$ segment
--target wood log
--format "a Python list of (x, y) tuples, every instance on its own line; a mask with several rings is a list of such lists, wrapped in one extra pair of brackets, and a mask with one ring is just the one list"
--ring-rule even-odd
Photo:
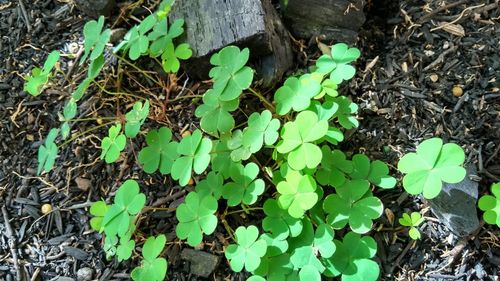
[(365, 16), (363, 11), (365, 0), (289, 0), (284, 13), (285, 23), (292, 33), (298, 37), (308, 39), (314, 36), (319, 36), (322, 40), (329, 41), (352, 43), (356, 42), (358, 29), (361, 27), (365, 20)]
[(193, 50), (193, 57), (185, 64), (185, 68), (189, 75), (206, 80), (210, 67), (209, 58), (215, 52), (228, 45), (236, 45), (241, 48), (249, 47), (252, 59), (259, 58), (254, 66), (257, 73), (257, 79), (261, 79), (264, 85), (269, 86), (279, 81), (286, 70), (292, 65), (293, 57), (290, 45), (290, 38), (276, 11), (269, 0), (184, 0), (175, 2), (170, 13), (170, 22), (181, 17), (185, 20), (185, 39), (190, 45)]
[(115, 0), (75, 0), (76, 7), (83, 12), (89, 16), (97, 19), (100, 15), (108, 16), (110, 15), (112, 11), (116, 6)]

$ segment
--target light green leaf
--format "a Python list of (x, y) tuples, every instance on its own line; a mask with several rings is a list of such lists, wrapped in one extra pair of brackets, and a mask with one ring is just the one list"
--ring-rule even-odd
[(278, 89), (275, 94), (274, 99), (276, 103), (276, 112), (280, 115), (285, 115), (292, 109), (297, 112), (303, 111), (309, 107), (312, 98), (318, 95), (322, 89), (320, 83), (309, 74), (304, 74), (299, 79), (295, 77), (291, 77), (286, 80), (283, 86)]
[(276, 188), (280, 195), (278, 198), (278, 203), (281, 208), (287, 210), (290, 215), (295, 218), (301, 218), (304, 214), (304, 212), (312, 208), (318, 200), (318, 195), (315, 191), (317, 187), (313, 177), (309, 175), (302, 175), (296, 171), (290, 170), (286, 176), (286, 181), (279, 182)]
[(177, 148), (177, 152), (180, 156), (175, 161), (172, 166), (171, 172), (173, 179), (178, 180), (180, 185), (183, 186), (187, 185), (193, 171), (197, 174), (203, 173), (208, 166), (210, 161), (210, 152), (212, 148), (212, 143), (208, 138), (202, 137), (201, 131), (195, 130), (191, 135), (182, 139)]
[(260, 195), (264, 192), (265, 185), (263, 180), (257, 178), (259, 171), (259, 167), (255, 163), (251, 162), (244, 166), (240, 164), (231, 170), (231, 178), (233, 182), (226, 183), (223, 187), (222, 192), (223, 197), (228, 200), (228, 206), (235, 206), (241, 203), (248, 205), (255, 203)]
[(231, 269), (236, 272), (240, 272), (244, 268), (250, 272), (258, 268), (261, 262), (261, 258), (266, 254), (267, 249), (267, 245), (266, 241), (262, 239), (258, 239), (259, 233), (257, 227), (251, 225), (246, 228), (242, 226), (238, 227), (235, 232), (235, 239), (238, 244), (231, 244), (226, 248), (225, 255), (230, 262)]
[(139, 132), (142, 125), (146, 119), (149, 113), (149, 102), (147, 99), (144, 104), (144, 105), (139, 101), (134, 104), (132, 109), (125, 115), (126, 120), (125, 127), (125, 135), (130, 138), (134, 138)]
[(146, 136), (146, 142), (148, 146), (143, 148), (139, 153), (138, 159), (143, 168), (146, 173), (152, 173), (159, 169), (161, 174), (170, 174), (172, 166), (178, 155), (177, 151), (178, 143), (171, 141), (172, 133), (170, 129), (165, 127), (163, 127), (158, 130), (150, 130)]
[(47, 172), (51, 170), (55, 162), (55, 158), (57, 157), (58, 149), (57, 145), (54, 142), (59, 133), (59, 129), (52, 128), (49, 132), (44, 144), (39, 147), (38, 154), (38, 167), (37, 172), (38, 176), (43, 170)]
[(109, 128), (108, 132), (108, 136), (104, 138), (101, 142), (101, 146), (102, 152), (100, 158), (105, 160), (107, 164), (114, 162), (118, 159), (121, 152), (125, 147), (126, 143), (126, 137), (121, 132), (121, 124), (117, 124)]

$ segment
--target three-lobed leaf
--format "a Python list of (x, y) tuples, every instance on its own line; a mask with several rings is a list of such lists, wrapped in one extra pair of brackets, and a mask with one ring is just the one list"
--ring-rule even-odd
[(169, 174), (173, 164), (178, 155), (177, 152), (178, 142), (171, 141), (172, 133), (170, 129), (166, 127), (163, 127), (158, 130), (150, 130), (146, 136), (147, 147), (144, 147), (139, 153), (138, 157), (139, 163), (143, 166), (143, 170), (147, 173), (152, 173), (159, 169), (160, 173), (165, 174)]
[(318, 200), (318, 194), (315, 192), (317, 187), (316, 183), (313, 177), (309, 175), (302, 175), (296, 171), (290, 170), (286, 176), (286, 180), (279, 183), (276, 187), (280, 195), (278, 198), (278, 203), (280, 207), (288, 211), (289, 215), (294, 218), (301, 218), (307, 210), (311, 209), (315, 205)]
[(166, 242), (166, 238), (163, 234), (156, 237), (149, 237), (143, 245), (142, 254), (144, 258), (140, 267), (136, 267), (131, 273), (131, 279), (138, 281), (159, 281), (164, 280), (166, 275), (168, 265), (165, 258), (160, 258), (159, 256), (163, 250)]
[(55, 158), (57, 157), (58, 149), (57, 145), (54, 142), (59, 133), (59, 129), (52, 128), (49, 132), (44, 144), (39, 147), (38, 154), (38, 167), (37, 172), (38, 176), (43, 170), (47, 172), (51, 170), (55, 162)]
[(491, 191), (493, 195), (485, 195), (480, 198), (478, 202), (478, 208), (484, 211), (483, 218), (486, 223), (496, 225), (500, 228), (500, 183), (496, 183), (491, 186)]
[(225, 253), (226, 258), (230, 261), (230, 266), (233, 271), (238, 272), (242, 271), (243, 268), (250, 272), (258, 268), (261, 262), (261, 258), (266, 254), (267, 248), (267, 244), (265, 240), (259, 238), (259, 232), (256, 226), (251, 225), (247, 227), (241, 226), (236, 229), (235, 234), (235, 239), (237, 244), (232, 244), (227, 247)]
[(38, 96), (41, 92), (43, 87), (47, 83), (50, 76), (53, 68), (56, 64), (59, 59), (60, 55), (59, 51), (52, 51), (48, 56), (46, 60), (42, 69), (36, 67), (32, 69), (32, 74), (25, 77), (26, 82), (23, 90), (26, 91), (33, 96)]
[(121, 152), (125, 147), (126, 143), (126, 139), (125, 135), (121, 133), (121, 124), (117, 124), (109, 128), (108, 132), (108, 136), (104, 138), (101, 142), (101, 148), (102, 150), (100, 158), (105, 160), (106, 163), (112, 163), (116, 161), (119, 157)]
[(171, 169), (172, 178), (179, 181), (179, 185), (183, 186), (187, 185), (191, 176), (193, 171), (197, 174), (203, 173), (210, 163), (210, 152), (212, 148), (212, 143), (208, 138), (202, 137), (201, 131), (195, 130), (191, 135), (183, 138), (177, 147), (177, 152), (180, 156), (174, 162)]
[(323, 74), (328, 75), (330, 79), (333, 83), (338, 85), (343, 81), (351, 79), (354, 75), (356, 70), (353, 66), (349, 64), (355, 60), (360, 57), (360, 51), (356, 48), (350, 48), (344, 43), (339, 43), (331, 46), (331, 53), (323, 55), (318, 59), (316, 63), (317, 69), (316, 71)]
[(239, 99), (236, 99), (228, 101), (219, 100), (221, 92), (210, 89), (203, 95), (203, 104), (197, 107), (194, 115), (201, 118), (200, 123), (201, 129), (210, 135), (217, 136), (229, 133), (234, 128), (235, 124), (234, 118), (232, 116), (229, 112), (236, 110), (239, 105)]
[(274, 99), (276, 103), (276, 112), (280, 115), (285, 115), (292, 109), (297, 112), (303, 111), (308, 108), (311, 102), (311, 99), (319, 94), (321, 90), (321, 83), (310, 74), (305, 74), (299, 78), (291, 77), (286, 80), (283, 86), (278, 89), (274, 95)]
[(105, 46), (108, 42), (110, 38), (111, 34), (111, 30), (109, 29), (102, 31), (104, 24), (104, 16), (100, 16), (98, 21), (93, 20), (86, 23), (83, 31), (85, 39), (84, 44), (84, 53), (80, 61), (80, 66), (86, 59), (90, 55), (89, 59), (92, 61), (96, 59), (101, 56), (104, 50)]
[(418, 145), (415, 153), (408, 153), (401, 158), (398, 164), (398, 170), (406, 174), (403, 179), (403, 187), (409, 194), (416, 195), (422, 193), (426, 199), (431, 199), (436, 197), (440, 192), (442, 188), (442, 182), (453, 183), (457, 183), (463, 180), (466, 174), (465, 169), (461, 166), (465, 159), (465, 155), (463, 149), (456, 144), (450, 143), (443, 145), (443, 141), (439, 138), (431, 138)]
[(214, 214), (218, 208), (217, 200), (213, 197), (209, 195), (201, 196), (195, 192), (191, 192), (185, 197), (185, 202), (177, 207), (176, 216), (179, 222), (176, 227), (176, 234), (179, 239), (187, 239), (187, 243), (193, 247), (201, 243), (203, 238), (203, 233), (210, 234), (214, 232), (217, 225), (217, 218)]
[(129, 138), (134, 138), (139, 132), (142, 125), (148, 116), (149, 112), (149, 102), (147, 99), (144, 104), (138, 101), (133, 106), (133, 107), (125, 116), (126, 121), (125, 126), (125, 135)]
[(241, 203), (248, 205), (255, 203), (260, 195), (264, 192), (265, 185), (263, 180), (256, 177), (259, 175), (259, 167), (255, 163), (251, 162), (245, 166), (238, 164), (231, 170), (231, 179), (234, 181), (225, 184), (222, 189), (222, 196), (228, 200), (228, 206), (235, 206)]

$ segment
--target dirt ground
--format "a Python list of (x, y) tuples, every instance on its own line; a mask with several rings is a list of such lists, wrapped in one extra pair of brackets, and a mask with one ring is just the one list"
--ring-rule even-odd
[[(77, 79), (73, 78), (48, 89), (39, 97), (32, 97), (23, 91), (23, 78), (34, 65), (41, 65), (47, 54), (54, 49), (70, 54), (82, 41), (81, 31), (86, 20), (68, 1), (0, 1), (0, 208), (0, 280), (16, 280), (20, 271), (29, 280), (76, 280), (78, 269), (90, 268), (93, 280), (127, 279), (130, 268), (136, 266), (131, 261), (120, 263), (105, 261), (101, 237), (90, 229), (88, 209), (90, 202), (109, 197), (125, 178), (140, 179), (148, 200), (147, 205), (173, 207), (179, 204), (186, 192), (160, 175), (146, 175), (135, 163), (135, 156), (143, 144), (141, 139), (135, 140), (118, 163), (109, 166), (99, 159), (99, 144), (107, 129), (93, 131), (62, 148), (54, 169), (50, 173), (36, 176), (37, 151), (49, 129), (60, 125), (56, 112), (61, 111)], [(344, 90), (359, 107), (360, 127), (351, 133), (342, 146), (346, 152), (362, 152), (391, 164), (393, 176), (401, 178), (394, 168), (402, 154), (411, 151), (424, 139), (435, 136), (457, 143), (465, 149), (467, 163), (477, 169), (480, 196), (488, 193), (490, 184), (500, 181), (500, 41), (498, 0), (423, 1), (402, 0), (398, 1), (369, 1), (367, 8), (367, 21), (360, 32), (357, 45), (363, 56), (357, 63), (358, 75)], [(385, 207), (398, 218), (403, 212), (425, 210), (426, 221), (420, 228), (423, 238), (415, 243), (387, 214), (377, 221), (372, 234), (377, 241), (379, 250), (375, 260), (381, 264), (381, 280), (497, 280), (500, 273), (500, 229), (486, 224), (470, 236), (457, 238), (435, 217), (424, 199), (405, 195), (399, 185), (395, 190), (377, 192)], [(158, 123), (171, 125), (174, 131), (197, 126), (189, 116), (193, 116), (194, 106), (188, 102), (154, 109), (151, 119)], [(121, 101), (98, 94), (98, 88), (95, 93), (86, 96), (79, 107), (80, 117), (113, 116), (124, 112), (126, 99)], [(144, 236), (165, 232), (168, 241), (175, 241), (175, 215), (173, 211), (159, 211), (142, 218), (140, 228)], [(227, 231), (221, 226), (206, 241), (203, 250), (223, 258), (212, 275), (217, 280), (245, 280), (245, 274), (231, 274), (223, 255), (223, 242)], [(166, 251), (169, 261), (168, 280), (203, 280), (189, 273), (189, 265), (178, 257), (184, 244), (171, 242)], [(304, 40), (309, 64), (313, 63), (319, 52), (313, 40)], [(92, 120), (74, 125), (72, 131), (84, 131), (97, 125)], [(64, 72), (71, 68), (71, 58), (64, 57), (60, 66)], [(41, 211), (42, 205), (49, 203), (54, 210), (45, 216)], [(195, 89), (203, 86), (205, 82), (189, 81), (187, 87)], [(173, 90), (184, 87), (182, 75), (176, 85), (170, 85)], [(140, 86), (130, 82), (130, 89), (142, 94)], [(77, 70), (73, 76), (81, 77), (85, 70)], [(453, 88), (461, 88), (461, 93), (453, 92)]]

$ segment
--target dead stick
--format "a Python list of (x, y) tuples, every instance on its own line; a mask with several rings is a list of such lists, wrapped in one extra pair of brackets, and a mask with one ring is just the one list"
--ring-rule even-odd
[(425, 22), (431, 17), (439, 13), (440, 12), (451, 8), (468, 2), (468, 0), (461, 0), (438, 8), (427, 14), (421, 17), (417, 22), (419, 24), (421, 24)]
[(18, 279), (19, 280), (25, 280), (23, 275), (20, 269), (17, 256), (16, 242), (14, 237), (13, 235), (13, 231), (9, 222), (8, 214), (5, 206), (2, 206), (2, 212), (6, 229), (6, 237), (7, 235), (10, 250), (16, 271)]
[(399, 267), (399, 265), (401, 261), (408, 251), (412, 246), (415, 242), (414, 240), (411, 240), (403, 250), (399, 256), (398, 256), (390, 270), (390, 272), (391, 274), (398, 265)]

